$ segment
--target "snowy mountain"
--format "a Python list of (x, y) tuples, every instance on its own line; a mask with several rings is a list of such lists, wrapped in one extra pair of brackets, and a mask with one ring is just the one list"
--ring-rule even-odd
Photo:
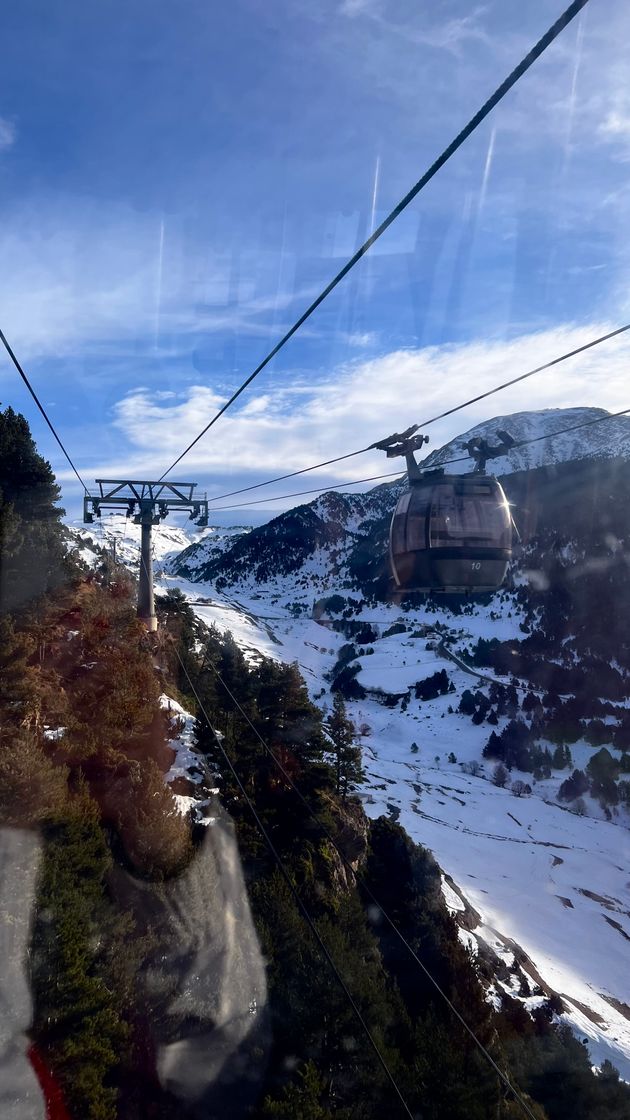
[[(309, 504), (298, 506), (236, 540), (234, 547), (218, 552), (209, 540), (201, 540), (170, 561), (170, 571), (194, 582), (211, 581), (219, 591), (251, 592), (255, 584), (267, 593), (290, 594), (300, 598), (308, 591), (312, 599), (344, 589), (359, 596), (382, 599), (387, 592), (387, 543), (391, 513), (406, 484), (405, 479), (378, 486), (365, 494), (326, 493)], [(497, 444), (497, 430), (506, 429), (517, 442), (535, 438), (538, 442), (513, 450), (493, 463), (513, 506), (515, 521), (524, 540), (539, 526), (539, 493), (550, 509), (552, 491), (563, 522), (575, 515), (575, 476), (580, 475), (580, 487), (596, 503), (616, 486), (612, 468), (630, 461), (630, 417), (617, 417), (603, 423), (591, 423), (608, 414), (602, 409), (567, 409), (499, 416), (470, 430), (427, 458), (427, 464), (435, 466), (451, 458), (462, 456), (462, 443), (477, 435)], [(554, 440), (548, 434), (577, 424), (588, 425)], [(468, 470), (468, 462), (454, 464), (452, 470)], [(613, 509), (611, 524), (614, 528), (617, 513)]]
[[(630, 415), (603, 419), (611, 415), (604, 409), (584, 407), (522, 412), (499, 416), (477, 425), (427, 456), (424, 462), (427, 467), (438, 467), (447, 460), (465, 455), (464, 444), (472, 438), (483, 437), (492, 445), (500, 443), (499, 430), (506, 430), (518, 445), (492, 464), (498, 474), (504, 476), (519, 471), (586, 458), (597, 459), (630, 458)], [(466, 473), (470, 467), (465, 461), (449, 465), (449, 473)]]
[[(141, 526), (121, 513), (107, 512), (91, 526), (85, 525), (82, 520), (76, 519), (66, 522), (71, 535), (81, 547), (83, 558), (89, 563), (94, 556), (94, 547), (112, 552), (115, 546), (117, 560), (133, 569), (138, 567), (141, 532)], [(249, 531), (248, 527), (233, 527), (227, 528), (211, 527), (200, 529), (192, 522), (185, 522), (181, 525), (173, 524), (167, 520), (153, 527), (152, 534), (154, 561), (160, 566), (178, 557), (191, 546), (204, 542), (204, 556), (216, 558), (232, 547), (240, 535)]]
[[(509, 453), (507, 470), (499, 470), (525, 537), (507, 586), (485, 603), (416, 601), (394, 606), (382, 595), (388, 520), (404, 482), (385, 485), (359, 496), (328, 493), (253, 530), (207, 530), (195, 537), (165, 524), (156, 532), (157, 591), (181, 590), (201, 621), (231, 632), (253, 662), (262, 655), (299, 666), (315, 702), (330, 708), (333, 690), (341, 691), (360, 735), (367, 781), (360, 793), (369, 816), (389, 815), (432, 852), (445, 873), (444, 894), (461, 927), (461, 938), (493, 971), (487, 998), (517, 997), (532, 1010), (552, 991), (561, 998), (561, 1016), (588, 1044), (594, 1065), (608, 1057), (630, 1081), (630, 1013), (627, 979), (630, 956), (630, 900), (626, 858), (630, 845), (630, 627), (630, 583), (624, 541), (630, 538), (630, 510), (624, 497), (630, 486), (630, 419), (621, 418), (583, 428), (551, 442), (548, 433), (599, 417), (601, 409), (570, 409), (498, 417), (467, 432), (434, 456), (461, 455), (459, 444), (476, 434), (492, 440), (502, 427), (517, 440), (545, 438)], [(118, 555), (133, 566), (140, 533), (104, 517), (104, 538), (118, 536)]]

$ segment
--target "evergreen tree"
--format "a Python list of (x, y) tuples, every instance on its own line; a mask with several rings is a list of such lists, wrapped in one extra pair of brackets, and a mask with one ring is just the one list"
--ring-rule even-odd
[(472, 716), (475, 710), (475, 700), (472, 692), (467, 688), (462, 695), (458, 709), (462, 714)]
[(570, 777), (563, 782), (558, 790), (557, 799), (561, 801), (572, 801), (581, 796), (589, 790), (589, 782), (584, 772), (579, 769), (575, 769)]
[(492, 731), (482, 753), (483, 757), (503, 760), (505, 752), (501, 736)]
[(504, 788), (509, 778), (509, 773), (506, 767), (502, 763), (498, 763), (493, 771), (492, 778), (493, 783), (500, 788)]
[(60, 493), (50, 466), (37, 452), (26, 419), (8, 407), (0, 416), (0, 611), (10, 611), (28, 602), (60, 583), (69, 570), (63, 543), (63, 532), (60, 519), (64, 511), (57, 507)]
[(112, 915), (103, 886), (111, 859), (94, 804), (88, 800), (76, 802), (72, 810), (45, 829), (46, 843), (39, 895), (39, 909), (34, 931), (31, 966), (35, 1001), (34, 1033), (39, 1048), (59, 1079), (71, 1114), (86, 1120), (113, 1120), (117, 1115), (115, 1077), (129, 1035), (109, 983), (98, 973), (97, 960), (104, 929), (112, 925)]
[(602, 747), (589, 761), (586, 768), (587, 772), (591, 779), (591, 792), (593, 796), (598, 798), (604, 804), (616, 804), (618, 800), (618, 794), (615, 780), (619, 771), (618, 765), (606, 748)]
[(333, 710), (326, 723), (327, 730), (332, 738), (337, 791), (345, 801), (349, 792), (364, 780), (364, 773), (362, 768), (360, 747), (356, 743), (356, 730), (354, 724), (347, 716), (345, 703), (340, 693), (334, 695)]

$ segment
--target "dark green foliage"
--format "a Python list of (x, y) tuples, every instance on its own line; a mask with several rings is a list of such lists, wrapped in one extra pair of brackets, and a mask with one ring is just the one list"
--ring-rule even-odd
[[(314, 1062), (308, 1061), (298, 1071), (295, 1082), (285, 1087), (279, 1100), (269, 1097), (264, 1101), (263, 1116), (275, 1120), (327, 1120), (334, 1115), (320, 1102), (328, 1097), (328, 1087), (325, 1079), (319, 1072)], [(351, 1110), (335, 1109), (335, 1116), (341, 1120), (351, 1120)]]
[[(312, 935), (307, 930), (285, 883), (274, 873), (264, 884), (256, 883), (251, 893), (263, 934), (263, 948), (270, 961), (269, 974), (272, 1002), (274, 1053), (271, 1072), (273, 1096), (282, 1098), (282, 1083), (286, 1083), (287, 1057), (291, 1064), (311, 1058), (319, 1071), (317, 1104), (337, 1114), (376, 1119), (387, 1106), (391, 1089), (342, 989), (328, 967)], [(331, 910), (332, 895), (316, 923), (321, 936), (376, 1039), (396, 1072), (400, 1075), (400, 1061), (393, 1044), (405, 1025), (405, 1012), (395, 992), (391, 991), (386, 981), (375, 940), (366, 925), (365, 917), (356, 895), (341, 896)], [(304, 1091), (302, 1079), (298, 1076), (298, 1090)], [(289, 1090), (290, 1098), (301, 1098)]]
[[(366, 868), (367, 884), (430, 973), (484, 1043), (495, 1048), (493, 1014), (485, 1000), (469, 956), (457, 937), (456, 928), (443, 903), (440, 870), (430, 854), (412, 843), (399, 826), (382, 817), (372, 824), (370, 851)], [(458, 1120), (508, 1114), (501, 1111), (500, 1090), (467, 1033), (458, 1024), (432, 982), (409, 953), (376, 907), (369, 910), (386, 968), (393, 975), (415, 1027), (415, 1049), (424, 1090), (421, 1100), (422, 1115), (437, 1118), (446, 1115)]]
[(55, 1070), (71, 1113), (86, 1120), (115, 1120), (117, 1093), (115, 1079), (129, 1031), (121, 1018), (117, 995), (109, 989), (98, 963), (98, 945), (106, 929), (112, 930), (117, 922), (103, 886), (111, 858), (93, 805), (78, 801), (72, 811), (45, 829), (44, 863), (41, 875), (38, 914), (32, 942), (32, 975), (36, 1012), (34, 1032), (39, 1047)]
[(554, 769), (564, 769), (572, 765), (572, 760), (571, 753), (568, 747), (557, 746), (552, 757), (552, 765)]
[(489, 667), (493, 666), (492, 652), (499, 646), (499, 641), (495, 638), (489, 639), (479, 638), (476, 644), (473, 648), (473, 653), (472, 660), (474, 665), (480, 667)]
[(461, 697), (458, 709), (462, 714), (472, 716), (475, 710), (475, 701), (472, 693), (469, 689), (465, 689)]
[(630, 715), (625, 714), (621, 719), (614, 733), (613, 741), (615, 748), (625, 751), (630, 747)]
[(618, 800), (618, 794), (615, 782), (619, 772), (618, 764), (606, 748), (602, 747), (588, 762), (586, 769), (591, 782), (591, 790), (592, 796), (597, 798), (604, 804), (616, 804)]
[(345, 801), (349, 793), (365, 780), (361, 759), (361, 749), (356, 742), (356, 728), (347, 716), (346, 707), (340, 692), (334, 695), (333, 711), (325, 723), (333, 746), (333, 762), (336, 778), (336, 791)]
[(571, 801), (580, 797), (589, 790), (589, 782), (583, 771), (579, 769), (575, 769), (570, 778), (566, 779), (561, 785), (558, 791), (557, 798), (561, 801)]
[(321, 601), (320, 605), (325, 612), (333, 614), (340, 613), (346, 608), (346, 600), (341, 594), (335, 594)]
[(383, 639), (403, 633), (407, 632), (407, 628), (406, 623), (398, 622), (391, 625), (382, 635)]
[(371, 625), (366, 623), (361, 625), (354, 636), (355, 642), (360, 645), (368, 645), (378, 639), (378, 633)]
[(212, 631), (207, 637), (202, 662), (191, 666), (195, 686), (210, 720), (211, 726), (202, 718), (197, 724), (197, 742), (220, 777), (224, 799), (234, 808), (243, 801), (242, 793), (231, 767), (235, 770), (246, 793), (283, 815), (283, 826), (290, 830), (293, 814), (299, 812), (289, 781), (298, 782), (303, 793), (326, 790), (333, 785), (333, 772), (324, 760), (325, 741), (319, 712), (309, 699), (307, 691), (295, 665), (282, 665), (265, 659), (253, 670), (249, 669), (241, 652), (231, 637), (223, 638)]
[(437, 698), (437, 696), (447, 694), (451, 689), (451, 683), (446, 670), (443, 669), (416, 683), (414, 687), (416, 699), (424, 700), (425, 701)]
[(337, 674), (331, 684), (331, 693), (339, 692), (345, 700), (350, 700), (365, 699), (366, 692), (362, 685), (355, 679), (360, 669), (360, 664), (355, 665), (348, 665)]
[(603, 1063), (601, 1075), (593, 1077), (587, 1050), (574, 1036), (568, 1026), (562, 1025), (553, 1030), (548, 1028), (526, 1038), (522, 1036), (509, 1045), (510, 1058), (519, 1081), (531, 1095), (543, 1105), (550, 1120), (620, 1120), (630, 1115), (630, 1090), (609, 1062)]
[(60, 492), (49, 464), (37, 452), (25, 417), (8, 408), (0, 416), (0, 612), (15, 610), (58, 585), (68, 577), (70, 566), (66, 558), (60, 520), (64, 510), (57, 508)]
[(547, 755), (542, 752), (537, 752), (535, 757), (530, 747), (532, 739), (531, 729), (521, 720), (512, 719), (499, 735), (493, 730), (483, 751), (483, 756), (487, 758), (493, 758), (504, 763), (508, 769), (514, 768), (531, 773), (535, 765), (547, 764)]

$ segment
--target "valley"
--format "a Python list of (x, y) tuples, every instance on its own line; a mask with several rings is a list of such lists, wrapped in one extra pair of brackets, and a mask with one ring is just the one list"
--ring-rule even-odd
[[(482, 944), (506, 964), (508, 976), (496, 985), (514, 996), (522, 987), (517, 963), (522, 951), (534, 966), (521, 965), (533, 991), (540, 983), (563, 998), (566, 1019), (581, 1038), (586, 1038), (594, 1065), (607, 1058), (630, 1080), (630, 1009), (626, 1008), (630, 928), (628, 815), (608, 823), (596, 802), (589, 798), (589, 817), (578, 817), (555, 800), (563, 772), (534, 784), (531, 796), (517, 797), (491, 783), (491, 767), (481, 755), (489, 730), (486, 725), (473, 726), (468, 716), (448, 710), (470, 684), (470, 676), (426, 645), (431, 643), (432, 614), (383, 607), (378, 615), (370, 611), (370, 621), (382, 634), (401, 620), (408, 632), (374, 640), (374, 652), (359, 658), (359, 680), (366, 689), (404, 689), (418, 679), (445, 668), (456, 692), (428, 701), (411, 701), (405, 712), (371, 698), (346, 702), (355, 727), (367, 729), (360, 739), (367, 779), (359, 794), (369, 817), (391, 814), (415, 841), (429, 848), (457, 888), (457, 896), (444, 892), (454, 913), (464, 912), (463, 901), (480, 917), (472, 930), (468, 920), (460, 935), (475, 954)], [(199, 587), (165, 575), (160, 583), (163, 590), (178, 587), (204, 622), (232, 633), (250, 659), (258, 652), (299, 666), (312, 697), (325, 710), (331, 706), (328, 677), (344, 639), (325, 622), (278, 617), (279, 604), (216, 598), (200, 604)], [(481, 610), (453, 629), (453, 638), (461, 640), (487, 632), (488, 619)], [(575, 765), (583, 765), (592, 748), (585, 743), (571, 747)], [(498, 624), (505, 638), (519, 625), (506, 611)], [(409, 636), (420, 625), (428, 628), (421, 638)], [(536, 1006), (541, 997), (525, 997), (526, 1006)], [(465, 773), (464, 766), (478, 764), (479, 773)]]
[[(618, 419), (615, 439), (603, 442), (599, 426), (589, 427), (599, 410), (583, 409), (500, 417), (480, 428), (486, 436), (503, 423), (523, 439), (572, 423), (587, 426), (568, 440), (534, 442), (535, 458), (517, 449), (504, 482), (524, 531), (505, 589), (481, 602), (415, 597), (394, 605), (382, 591), (388, 517), (402, 485), (396, 481), (359, 496), (328, 493), (255, 529), (210, 529), (193, 533), (165, 524), (154, 531), (156, 592), (181, 592), (199, 620), (233, 637), (252, 667), (264, 656), (299, 668), (311, 697), (325, 715), (331, 708), (333, 690), (342, 691), (361, 746), (366, 779), (358, 792), (369, 817), (388, 816), (433, 853), (443, 871), (443, 892), (469, 952), (490, 961), (494, 978), (486, 994), (498, 1003), (501, 993), (517, 998), (531, 1011), (553, 992), (562, 1000), (561, 1017), (587, 1045), (595, 1067), (607, 1058), (630, 1081), (630, 1012), (627, 979), (630, 944), (630, 810), (623, 780), (607, 798), (592, 780), (580, 797), (564, 795), (570, 770), (584, 775), (598, 749), (571, 708), (581, 693), (570, 674), (590, 659), (598, 680), (605, 666), (616, 679), (598, 698), (594, 683), (582, 686), (583, 718), (601, 714), (598, 743), (608, 743), (623, 777), (625, 753), (619, 759), (612, 746), (622, 742), (630, 675), (626, 650), (614, 655), (614, 626), (602, 633), (589, 610), (594, 578), (613, 579), (628, 525), (623, 510), (611, 538), (611, 480), (626, 475), (630, 420)], [(139, 528), (113, 515), (102, 520), (99, 539), (75, 525), (89, 560), (90, 538), (106, 547), (116, 540), (118, 559), (137, 570)], [(502, 782), (497, 774), (503, 754), (483, 754), (491, 736), (507, 734), (516, 721), (528, 741), (522, 764), (512, 757)], [(534, 663), (548, 667), (540, 682), (526, 676)], [(519, 677), (501, 665), (513, 656), (520, 659)], [(556, 613), (570, 591), (574, 605)], [(571, 733), (556, 724), (572, 720)], [(452, 454), (456, 441), (437, 456)]]

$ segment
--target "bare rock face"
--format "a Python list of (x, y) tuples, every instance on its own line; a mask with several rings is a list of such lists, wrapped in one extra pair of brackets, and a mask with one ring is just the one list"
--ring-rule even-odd
[(325, 845), (325, 856), (333, 889), (341, 893), (346, 893), (355, 887), (355, 873), (359, 872), (366, 859), (369, 840), (369, 822), (359, 801), (350, 799), (339, 808), (338, 802), (333, 805), (337, 826), (334, 833), (334, 844), (326, 840)]
[(369, 835), (369, 823), (360, 802), (350, 800), (346, 802), (343, 808), (342, 828), (337, 838), (337, 846), (344, 857), (352, 866), (353, 870), (357, 871), (364, 862), (367, 850)]

